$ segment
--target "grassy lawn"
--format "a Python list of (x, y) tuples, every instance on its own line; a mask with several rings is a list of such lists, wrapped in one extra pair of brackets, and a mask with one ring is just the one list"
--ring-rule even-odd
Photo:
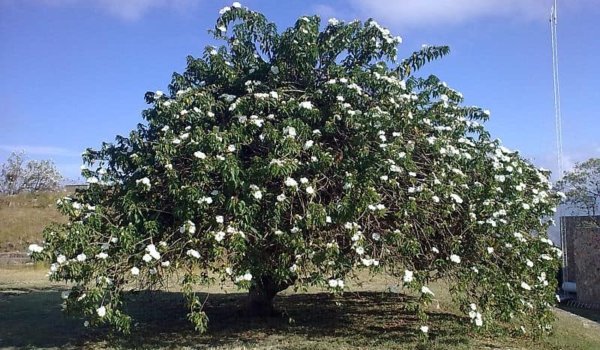
[[(557, 309), (558, 318), (553, 336), (537, 341), (524, 338), (501, 337), (475, 333), (465, 326), (468, 322), (464, 317), (456, 314), (442, 283), (433, 287), (437, 298), (430, 310), (431, 341), (425, 345), (413, 334), (419, 324), (412, 314), (403, 309), (403, 303), (410, 297), (402, 294), (383, 293), (388, 282), (384, 278), (364, 279), (362, 285), (355, 283), (351, 291), (336, 297), (318, 290), (310, 290), (305, 293), (288, 292), (276, 298), (276, 306), (282, 313), (282, 317), (262, 319), (247, 318), (242, 311), (245, 295), (228, 286), (223, 289), (215, 287), (206, 291), (210, 293), (206, 307), (209, 318), (209, 331), (205, 334), (197, 334), (186, 319), (181, 295), (177, 290), (130, 295), (128, 306), (137, 323), (131, 336), (112, 334), (106, 329), (86, 329), (81, 320), (69, 318), (61, 313), (60, 290), (66, 289), (65, 285), (49, 283), (44, 277), (45, 269), (31, 267), (27, 269), (0, 270), (0, 348), (60, 348), (64, 349), (149, 348), (262, 349), (437, 349), (600, 349), (600, 324)], [(597, 313), (590, 313), (589, 317), (598, 317)]]

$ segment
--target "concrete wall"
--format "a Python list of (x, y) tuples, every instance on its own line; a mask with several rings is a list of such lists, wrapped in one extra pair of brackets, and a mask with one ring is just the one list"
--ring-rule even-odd
[(577, 300), (584, 303), (600, 303), (600, 216), (592, 217), (572, 216), (562, 218), (561, 223), (562, 230), (565, 235), (566, 247), (566, 266), (564, 280), (577, 283)]

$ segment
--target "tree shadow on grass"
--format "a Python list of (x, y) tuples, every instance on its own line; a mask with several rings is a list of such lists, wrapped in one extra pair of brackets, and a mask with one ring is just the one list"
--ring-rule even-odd
[[(0, 347), (73, 348), (91, 347), (130, 348), (174, 348), (247, 347), (266, 345), (278, 348), (300, 347), (313, 348), (343, 347), (372, 348), (385, 347), (396, 348), (398, 344), (420, 345), (422, 341), (417, 333), (420, 323), (411, 312), (406, 311), (404, 307), (409, 297), (397, 294), (374, 292), (346, 293), (342, 296), (334, 296), (328, 293), (283, 295), (276, 298), (275, 305), (283, 316), (264, 318), (249, 317), (244, 313), (245, 294), (211, 294), (207, 300), (205, 310), (209, 318), (209, 328), (206, 334), (198, 334), (187, 319), (185, 304), (181, 293), (167, 292), (145, 292), (127, 295), (127, 310), (135, 320), (131, 335), (115, 334), (106, 329), (90, 329), (83, 327), (83, 320), (66, 317), (61, 311), (60, 292), (37, 291), (24, 295), (16, 295), (0, 299)], [(430, 313), (430, 344), (457, 345), (469, 343), (464, 319), (449, 313)]]
[(600, 309), (591, 309), (581, 308), (574, 306), (566, 304), (558, 304), (558, 308), (573, 314), (589, 319), (589, 320), (600, 324)]

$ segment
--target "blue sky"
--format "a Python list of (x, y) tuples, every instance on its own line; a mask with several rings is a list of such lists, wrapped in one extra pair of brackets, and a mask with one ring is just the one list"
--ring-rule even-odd
[[(117, 134), (126, 134), (141, 120), (141, 111), (146, 107), (142, 97), (146, 91), (166, 90), (172, 73), (184, 69), (186, 55), (200, 56), (204, 46), (213, 42), (206, 31), (214, 25), (219, 9), (232, 2), (199, 0), (0, 0), (0, 163), (14, 150), (25, 150), (31, 159), (53, 159), (66, 177), (75, 178), (79, 176), (80, 154), (87, 147), (99, 147), (102, 141), (112, 141)], [(314, 14), (346, 20), (374, 18), (404, 39), (399, 56), (406, 56), (424, 44), (442, 44), (451, 46), (451, 55), (427, 67), (425, 73), (433, 73), (464, 94), (467, 104), (478, 105), (493, 111), (487, 128), (510, 148), (519, 150), (538, 165), (556, 169), (551, 52), (549, 20), (551, 0), (411, 0), (287, 1), (255, 0), (241, 4), (263, 12), (282, 29), (292, 24), (301, 15)], [(567, 168), (577, 161), (600, 156), (600, 38), (600, 0), (559, 0), (559, 51), (565, 161)]]

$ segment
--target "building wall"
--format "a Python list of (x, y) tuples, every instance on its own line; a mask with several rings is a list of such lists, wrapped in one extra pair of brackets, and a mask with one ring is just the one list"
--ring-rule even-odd
[(592, 217), (576, 216), (562, 217), (561, 224), (562, 230), (565, 235), (566, 247), (566, 264), (564, 280), (577, 283), (577, 295), (578, 301), (585, 303), (600, 303), (600, 216)]

